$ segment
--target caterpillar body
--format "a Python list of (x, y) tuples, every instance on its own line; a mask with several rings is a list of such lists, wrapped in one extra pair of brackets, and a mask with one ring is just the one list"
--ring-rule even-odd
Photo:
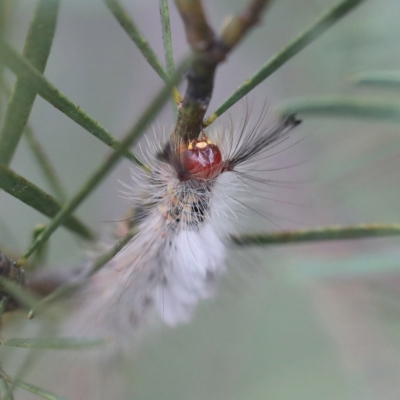
[(139, 194), (133, 198), (134, 217), (129, 220), (129, 226), (137, 225), (137, 234), (127, 246), (87, 282), (85, 286), (74, 299), (73, 323), (67, 323), (74, 328), (69, 334), (80, 335), (84, 334), (113, 336), (120, 343), (133, 336), (138, 328), (158, 319), (171, 326), (189, 321), (197, 303), (213, 294), (219, 277), (225, 268), (226, 249), (229, 238), (231, 222), (235, 215), (235, 177), (240, 178), (241, 168), (261, 155), (278, 142), (300, 121), (291, 115), (268, 129), (260, 129), (261, 121), (249, 132), (240, 131), (238, 137), (211, 133), (209, 138), (203, 131), (200, 138), (185, 144), (181, 141), (175, 142), (171, 140), (148, 161), (151, 172), (138, 172), (133, 175), (135, 189), (141, 187)]
[[(113, 339), (112, 344), (95, 352), (89, 350), (81, 354), (46, 355), (36, 364), (35, 373), (29, 379), (55, 392), (76, 400), (90, 399), (129, 398), (129, 394), (124, 391), (123, 374), (120, 368), (114, 368), (114, 361), (127, 354), (131, 355), (137, 341), (148, 334), (149, 326), (162, 323), (171, 326), (190, 321), (198, 301), (211, 297), (215, 291), (219, 278), (224, 271), (228, 245), (239, 203), (235, 196), (247, 178), (252, 178), (246, 171), (246, 166), (253, 168), (262, 157), (268, 157), (268, 151), (286, 139), (290, 130), (299, 124), (299, 120), (291, 116), (278, 121), (268, 128), (261, 128), (261, 118), (252, 130), (248, 130), (249, 119), (244, 120), (242, 128), (233, 134), (222, 131), (201, 134), (200, 139), (186, 143), (170, 140), (147, 158), (148, 171), (138, 171), (133, 173), (133, 186), (137, 194), (129, 196), (132, 202), (133, 217), (121, 224), (112, 239), (112, 243), (129, 229), (135, 226), (137, 233), (129, 244), (89, 279), (67, 302), (69, 313), (63, 320), (58, 333), (64, 337), (104, 337)], [(87, 266), (91, 266), (92, 260), (88, 259)]]

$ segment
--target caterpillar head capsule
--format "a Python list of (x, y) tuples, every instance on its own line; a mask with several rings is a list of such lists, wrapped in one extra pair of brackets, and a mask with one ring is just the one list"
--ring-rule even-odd
[(221, 173), (223, 169), (222, 155), (220, 150), (217, 145), (213, 144), (203, 132), (200, 139), (190, 142), (183, 155), (183, 161), (186, 168), (190, 173), (193, 176), (198, 179), (213, 179)]

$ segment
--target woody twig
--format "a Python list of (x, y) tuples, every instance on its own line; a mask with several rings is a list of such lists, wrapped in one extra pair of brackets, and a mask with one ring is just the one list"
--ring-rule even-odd
[(178, 118), (173, 135), (175, 140), (182, 140), (186, 142), (196, 139), (199, 135), (203, 127), (203, 119), (212, 96), (215, 72), (218, 65), (225, 60), (227, 55), (243, 38), (252, 27), (259, 22), (263, 11), (271, 0), (251, 0), (240, 14), (229, 19), (218, 36), (208, 24), (204, 11), (201, 0), (174, 0), (183, 21), (188, 42), (194, 53), (194, 58), (187, 76), (188, 85), (182, 102), (179, 108)]

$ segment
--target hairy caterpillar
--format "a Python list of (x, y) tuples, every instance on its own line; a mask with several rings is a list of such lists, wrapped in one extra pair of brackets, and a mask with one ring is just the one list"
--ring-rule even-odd
[(129, 340), (139, 326), (144, 325), (156, 315), (166, 324), (172, 326), (189, 320), (198, 301), (211, 296), (219, 276), (224, 270), (227, 240), (230, 232), (229, 225), (235, 214), (235, 179), (242, 183), (243, 178), (241, 169), (274, 146), (299, 122), (294, 116), (289, 116), (268, 129), (261, 129), (261, 119), (254, 129), (248, 132), (244, 128), (237, 137), (217, 135), (202, 133), (200, 139), (192, 141), (187, 145), (171, 140), (147, 159), (151, 172), (140, 171), (133, 174), (135, 188), (141, 188), (138, 194), (132, 198), (134, 215), (128, 222), (129, 226), (137, 225), (137, 234), (130, 243), (93, 277), (74, 298), (74, 319), (73, 328), (67, 332), (72, 335), (104, 335), (118, 338), (119, 343)]
[[(68, 394), (72, 399), (109, 398), (116, 395), (116, 385), (121, 392), (121, 398), (126, 398), (120, 376), (111, 372), (119, 369), (110, 369), (110, 365), (124, 353), (130, 354), (133, 346), (143, 335), (148, 333), (150, 325), (161, 323), (171, 326), (188, 322), (200, 300), (211, 297), (215, 291), (219, 277), (224, 271), (229, 238), (239, 206), (243, 206), (242, 202), (236, 199), (238, 189), (253, 179), (257, 182), (267, 183), (272, 180), (253, 176), (249, 172), (265, 157), (269, 157), (282, 151), (270, 151), (276, 146), (286, 140), (291, 129), (301, 123), (293, 116), (287, 117), (268, 127), (262, 127), (264, 114), (257, 122), (253, 129), (249, 129), (249, 116), (245, 118), (240, 129), (234, 132), (226, 131), (202, 132), (199, 139), (191, 141), (187, 144), (179, 140), (171, 139), (144, 158), (149, 169), (133, 171), (132, 177), (135, 194), (127, 194), (132, 204), (133, 216), (120, 224), (113, 236), (104, 241), (112, 243), (132, 227), (137, 228), (137, 233), (128, 245), (96, 273), (85, 281), (84, 285), (68, 299), (61, 301), (67, 308), (66, 317), (62, 319), (57, 335), (64, 337), (103, 337), (112, 339), (112, 343), (105, 349), (78, 355), (62, 355), (54, 369), (56, 356), (50, 355), (37, 364), (36, 372), (41, 372), (31, 380), (38, 383), (45, 378), (43, 386), (61, 394)], [(107, 376), (104, 381), (111, 390), (106, 392), (98, 376)], [(101, 252), (110, 246), (101, 244)], [(91, 266), (92, 258), (88, 258), (87, 267)], [(78, 275), (85, 275), (85, 267)]]

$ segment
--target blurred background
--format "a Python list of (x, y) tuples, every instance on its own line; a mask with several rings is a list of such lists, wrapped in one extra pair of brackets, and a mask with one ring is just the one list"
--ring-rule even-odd
[[(232, 249), (228, 273), (216, 298), (201, 305), (191, 324), (156, 334), (134, 356), (126, 369), (134, 398), (138, 400), (163, 399), (195, 399), (353, 400), (400, 399), (400, 284), (398, 239), (386, 238), (311, 244)], [(239, 231), (260, 231), (313, 227), (328, 224), (352, 224), (374, 222), (399, 222), (400, 168), (399, 126), (389, 122), (375, 122), (352, 119), (307, 117), (290, 142), (305, 139), (279, 155), (278, 166), (302, 164), (273, 174), (267, 179), (285, 179), (290, 183), (284, 188), (279, 188), (269, 197), (299, 204), (298, 206), (253, 197), (251, 206), (268, 217), (272, 223), (251, 212), (237, 222)], [(117, 137), (122, 137), (163, 84), (102, 2), (70, 0), (61, 2), (58, 26), (45, 74), (52, 83)], [(369, 0), (357, 8), (265, 81), (248, 96), (255, 119), (266, 100), (269, 115), (283, 102), (297, 96), (340, 94), (397, 100), (400, 91), (354, 87), (350, 79), (354, 73), (366, 70), (399, 70), (400, 4), (395, 0)], [(218, 70), (214, 95), (209, 111), (213, 110), (266, 61), (335, 2), (331, 0), (278, 0), (270, 7), (262, 24), (250, 34)], [(30, 118), (33, 129), (54, 163), (68, 194), (72, 196), (103, 160), (109, 149), (38, 96)], [(120, 181), (129, 182), (130, 163), (123, 161), (76, 213), (99, 233), (121, 217), (130, 205), (118, 194), (123, 188)], [(47, 219), (7, 194), (0, 193), (0, 250), (22, 254), (30, 243), (33, 227)], [(164, 59), (157, 1), (125, 0), (124, 4), (160, 58)], [(51, 238), (49, 265), (69, 266), (79, 264), (86, 253), (81, 243), (66, 231), (60, 228)], [(14, 0), (7, 25), (7, 37), (21, 52), (35, 4), (29, 0)], [(50, 192), (25, 142), (21, 142), (11, 167), (18, 173)], [(214, 28), (221, 26), (225, 16), (242, 8), (246, 0), (204, 2)], [(172, 1), (170, 7), (175, 61), (181, 59), (188, 50), (181, 22)], [(157, 132), (174, 124), (169, 104), (154, 125)], [(239, 103), (230, 111), (239, 122), (243, 105)], [(227, 125), (227, 115), (214, 124)], [(7, 73), (8, 82), (13, 83), (12, 73)]]

